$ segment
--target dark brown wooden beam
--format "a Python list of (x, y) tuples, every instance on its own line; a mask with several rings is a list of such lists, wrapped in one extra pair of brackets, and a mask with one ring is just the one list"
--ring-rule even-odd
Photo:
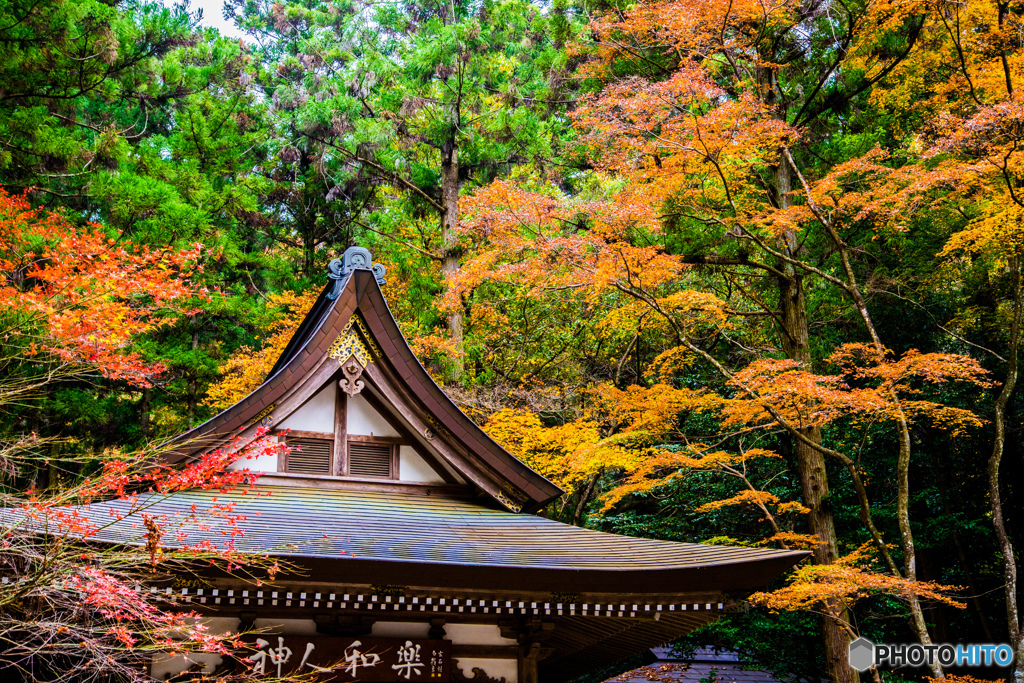
[(335, 430), (334, 459), (332, 473), (339, 475), (344, 475), (348, 473), (347, 440), (347, 408), (348, 396), (336, 386), (335, 391)]
[(457, 658), (461, 657), (468, 658), (493, 659), (517, 659), (519, 647), (517, 646), (474, 645), (462, 644), (452, 646), (452, 657)]

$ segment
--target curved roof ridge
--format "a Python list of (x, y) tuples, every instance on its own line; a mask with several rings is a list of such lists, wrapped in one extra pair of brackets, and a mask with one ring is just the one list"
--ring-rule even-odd
[(172, 439), (177, 445), (170, 458), (171, 462), (181, 460), (219, 445), (264, 417), (325, 359), (332, 344), (357, 312), (380, 350), (381, 363), (391, 383), (402, 386), (402, 392), (435, 431), (442, 431), (442, 441), (453, 444), (459, 457), (469, 456), (462, 464), (451, 462), (494, 499), (511, 510), (532, 512), (563, 494), (561, 489), (504, 449), (459, 408), (435, 381), (413, 352), (393, 315), (380, 286), (383, 281), (383, 268), (373, 263), (368, 250), (354, 247), (346, 251), (343, 259), (334, 259), (329, 266), (329, 282), (301, 323), (264, 382), (247, 396), (204, 423)]
[[(169, 461), (177, 461), (214, 446), (237, 428), (246, 424), (251, 420), (249, 406), (259, 403), (273, 382), (286, 371), (289, 365), (304, 349), (332, 312), (337, 301), (327, 298), (332, 285), (328, 283), (305, 317), (264, 381), (243, 398), (218, 413), (206, 421), (168, 440), (165, 444), (180, 444), (171, 451)], [(271, 403), (262, 400), (261, 410)], [(341, 285), (347, 285), (350, 275)]]

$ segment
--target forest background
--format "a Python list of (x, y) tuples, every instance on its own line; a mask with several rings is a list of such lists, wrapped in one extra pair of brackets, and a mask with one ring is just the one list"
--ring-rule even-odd
[[(327, 263), (352, 244), (368, 247), (387, 268), (386, 296), (413, 349), (458, 405), (515, 454), (568, 491), (543, 513), (571, 524), (654, 538), (811, 549), (815, 559), (750, 607), (694, 634), (683, 646), (719, 644), (784, 677), (854, 681), (845, 646), (859, 634), (878, 642), (1010, 642), (1018, 654), (1013, 667), (958, 673), (1024, 678), (1017, 566), (1022, 541), (1022, 403), (1017, 389), (1024, 238), (1024, 103), (1017, 93), (1024, 70), (1024, 4), (1011, 0), (648, 0), (227, 1), (223, 14), (245, 38), (222, 37), (188, 7), (99, 0), (7, 0), (0, 3), (0, 285), (5, 329), (0, 378), (5, 496), (50, 488), (115, 452), (146, 448), (205, 420), (258, 385), (321, 288)], [(871, 674), (881, 678), (943, 676), (937, 668)]]

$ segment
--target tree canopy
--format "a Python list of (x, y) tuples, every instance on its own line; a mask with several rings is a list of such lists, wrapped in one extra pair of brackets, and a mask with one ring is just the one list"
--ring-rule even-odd
[[(1006, 1), (779, 0), (483, 1), (227, 0), (224, 11), (247, 37), (238, 41), (201, 26), (193, 9), (143, 0), (12, 0), (0, 3), (0, 486), (6, 505), (42, 513), (70, 498), (108, 495), (122, 474), (141, 487), (154, 445), (203, 421), (258, 387), (315, 299), (328, 262), (352, 244), (368, 247), (387, 268), (386, 297), (417, 355), (460, 407), (509, 451), (567, 491), (542, 514), (574, 524), (656, 538), (812, 550), (813, 560), (751, 600), (750, 609), (699, 631), (678, 646), (723, 645), (782, 676), (854, 683), (846, 646), (862, 634), (878, 642), (1009, 642), (1017, 654), (1012, 668), (983, 674), (1024, 680), (1024, 627), (1017, 567), (1024, 538), (1023, 405), (1018, 390), (1024, 244), (1024, 4)], [(88, 641), (93, 652), (174, 627), (154, 607)], [(33, 633), (0, 592), (0, 633)], [(80, 576), (68, 548), (53, 549), (59, 576)], [(107, 608), (97, 604), (76, 617), (72, 643)], [(119, 556), (93, 579), (130, 581)], [(0, 564), (19, 565), (29, 545), (0, 549)], [(52, 672), (69, 653), (40, 651)], [(901, 677), (945, 676), (939, 665)], [(221, 646), (196, 631), (189, 646)]]

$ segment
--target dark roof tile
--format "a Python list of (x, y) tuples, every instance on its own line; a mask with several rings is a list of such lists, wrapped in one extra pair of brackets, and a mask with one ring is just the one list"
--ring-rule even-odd
[[(808, 554), (801, 552), (705, 545), (635, 538), (584, 529), (535, 516), (498, 511), (466, 501), (405, 494), (274, 486), (256, 488), (265, 495), (196, 490), (140, 501), (136, 509), (145, 509), (149, 515), (186, 519), (193, 504), (201, 511), (209, 509), (215, 496), (219, 505), (234, 503), (232, 515), (245, 516), (236, 527), (245, 533), (232, 541), (240, 552), (262, 552), (295, 558), (337, 560), (343, 550), (362, 560), (387, 563), (408, 563), (412, 572), (418, 563), (470, 568), (474, 571), (495, 570), (540, 570), (557, 572), (580, 585), (600, 585), (605, 590), (654, 592), (657, 584), (666, 592), (694, 591), (698, 577), (706, 590), (757, 589)], [(124, 520), (104, 524), (94, 539), (102, 541), (145, 544), (145, 527), (132, 518), (131, 502), (115, 500), (80, 509), (89, 519), (108, 521), (110, 509), (125, 515)], [(227, 541), (222, 532), (230, 528), (227, 521), (204, 519), (205, 528), (189, 523), (182, 529), (189, 545), (206, 540), (218, 546)], [(164, 535), (168, 540), (177, 536), (172, 529)], [(0, 516), (18, 515), (15, 510)]]

